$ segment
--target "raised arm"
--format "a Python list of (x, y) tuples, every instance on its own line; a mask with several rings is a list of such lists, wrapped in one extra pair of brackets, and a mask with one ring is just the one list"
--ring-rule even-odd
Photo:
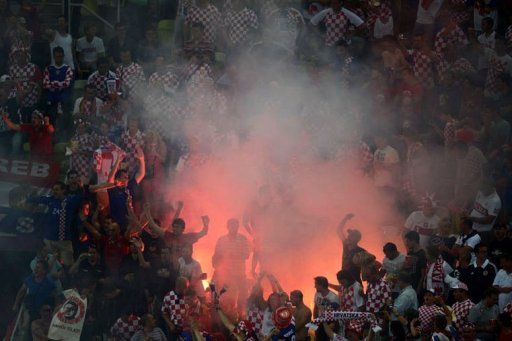
[(280, 293), (284, 292), (284, 291), (276, 277), (272, 274), (268, 273), (267, 276), (272, 287), (273, 292), (276, 293)]
[(342, 220), (338, 225), (337, 228), (337, 232), (339, 237), (341, 241), (345, 241), (346, 239), (345, 229), (346, 223), (354, 217), (354, 214), (350, 213), (349, 213), (345, 215), (345, 216)]
[(197, 234), (198, 238), (201, 238), (208, 234), (209, 224), (210, 221), (209, 216), (206, 215), (201, 217), (203, 225), (203, 226), (202, 230)]
[(8, 117), (7, 114), (4, 114), (3, 117), (3, 119), (7, 126), (10, 130), (20, 131), (21, 130), (21, 126), (18, 124), (13, 123)]
[(180, 216), (184, 205), (183, 201), (178, 201), (177, 203), (177, 207), (175, 213), (173, 217), (173, 220), (178, 219)]
[(136, 183), (138, 184), (142, 181), (145, 176), (146, 172), (145, 161), (144, 153), (141, 146), (137, 146), (136, 149), (136, 155), (135, 155), (138, 161), (138, 169), (135, 178)]
[(150, 211), (150, 205), (151, 204), (147, 203), (144, 206), (144, 214), (146, 217), (148, 221), (148, 225), (152, 232), (156, 234), (161, 238), (165, 235), (165, 231), (157, 224), (156, 223), (153, 218)]

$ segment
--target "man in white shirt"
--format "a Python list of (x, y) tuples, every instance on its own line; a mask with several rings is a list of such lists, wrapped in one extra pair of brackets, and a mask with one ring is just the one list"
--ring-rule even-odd
[(484, 242), (489, 242), (492, 237), (492, 228), (501, 209), (501, 200), (496, 191), (494, 185), (490, 179), (486, 179), (478, 192), (471, 212), (468, 218), (473, 222), (473, 227), (480, 235)]
[[(386, 277), (389, 283), (395, 283), (402, 268), (406, 258), (406, 256), (398, 251), (397, 247), (394, 243), (390, 243), (385, 244), (383, 248), (383, 252), (385, 256), (382, 263), (382, 267), (386, 272)], [(393, 295), (393, 297), (396, 297), (400, 291), (400, 288), (396, 284), (391, 287)]]
[[(50, 45), (50, 49), (52, 52), (54, 48), (58, 46), (62, 47), (64, 51), (64, 58), (63, 63), (71, 67), (71, 69), (75, 69), (74, 63), (73, 48), (73, 39), (71, 35), (67, 32), (68, 24), (65, 16), (63, 14), (57, 18), (57, 30), (48, 30)], [(51, 65), (55, 66), (55, 62), (53, 54), (51, 54)]]
[(430, 237), (435, 234), (438, 228), (440, 220), (439, 216), (435, 213), (435, 206), (434, 202), (432, 198), (426, 197), (423, 201), (422, 209), (411, 213), (404, 224), (405, 230), (413, 230), (417, 232), (420, 236), (420, 247), (426, 250), (429, 245)]
[(437, 15), (444, 1), (445, 0), (420, 0), (418, 3), (418, 7), (416, 20), (415, 31), (422, 31), (426, 36), (427, 41), (432, 41), (434, 26)]
[(501, 258), (502, 269), (498, 271), (494, 280), (493, 285), (500, 293), (498, 298), (499, 308), (502, 313), (506, 305), (512, 302), (512, 256), (508, 254), (504, 254)]
[(463, 252), (461, 249), (467, 249), (468, 252), (471, 252), (472, 257), (471, 262), (475, 261), (475, 255), (473, 251), (476, 245), (477, 245), (481, 242), (481, 238), (477, 231), (473, 230), (473, 222), (467, 218), (460, 221), (459, 227), (461, 232), (457, 239), (455, 243), (455, 248), (459, 249), (458, 251), (459, 255)]
[(78, 55), (77, 57), (80, 69), (85, 69), (94, 71), (97, 68), (96, 63), (99, 57), (103, 57), (105, 54), (105, 50), (104, 45), (102, 39), (96, 36), (97, 29), (95, 25), (91, 25), (85, 28), (85, 36), (78, 39), (76, 43), (76, 51)]
[(333, 292), (329, 290), (328, 286), (328, 282), (327, 278), (320, 276), (314, 278), (316, 292), (314, 298), (314, 304), (315, 302), (313, 313), (314, 318), (318, 317), (327, 309), (331, 308), (333, 304), (339, 304), (339, 297)]

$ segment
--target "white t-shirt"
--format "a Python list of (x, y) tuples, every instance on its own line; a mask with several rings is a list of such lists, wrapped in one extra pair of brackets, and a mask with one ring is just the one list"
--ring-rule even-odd
[(434, 234), (437, 229), (439, 224), (440, 218), (435, 214), (430, 217), (426, 217), (421, 210), (411, 213), (404, 224), (405, 228), (409, 230), (413, 230), (419, 233), (420, 237), (420, 246), (425, 250), (429, 245), (430, 237)]
[(51, 65), (55, 65), (53, 53), (53, 48), (59, 46), (63, 48), (64, 52), (64, 58), (63, 63), (68, 65), (73, 69), (75, 69), (72, 50), (73, 40), (70, 34), (63, 36), (57, 31), (55, 31), (55, 35), (54, 40), (50, 42), (51, 58)]
[[(508, 273), (504, 270), (502, 269), (497, 273), (493, 283), (493, 286), (497, 286), (501, 288), (508, 287), (512, 287), (512, 273)], [(507, 304), (512, 302), (512, 292), (508, 293), (500, 293), (499, 296), (499, 306), (500, 312), (503, 312), (503, 310)]]
[(333, 303), (339, 304), (340, 303), (339, 298), (334, 292), (330, 291), (329, 292), (326, 296), (324, 296), (318, 292), (315, 293), (314, 300), (315, 304), (318, 308), (320, 312), (321, 312)]
[(397, 151), (389, 145), (381, 149), (377, 149), (374, 153), (374, 180), (375, 186), (380, 187), (395, 187), (394, 172), (389, 168), (399, 162), (399, 156)]
[(98, 54), (105, 53), (105, 50), (103, 42), (101, 38), (94, 36), (92, 42), (87, 41), (86, 37), (79, 38), (76, 43), (76, 51), (80, 54), (80, 58), (82, 62), (91, 63), (95, 63), (98, 58)]
[[(392, 259), (392, 260), (386, 257), (383, 259), (382, 266), (383, 268), (386, 272), (388, 276), (390, 275), (396, 277), (397, 277), (401, 270), (405, 261), (406, 257), (404, 254), (399, 254), (396, 258)], [(396, 284), (392, 289), (393, 292), (400, 292), (400, 288)]]
[[(495, 191), (489, 196), (484, 196), (481, 191), (479, 191), (476, 198), (473, 209), (471, 212), (470, 217), (482, 218), (489, 215), (497, 217), (501, 209), (501, 200), (498, 195)], [(473, 228), (477, 231), (491, 231), (496, 219), (496, 217), (490, 224), (486, 224), (474, 223)]]
[[(480, 34), (477, 39), (481, 46), (490, 49), (494, 50), (495, 48), (496, 39), (495, 38), (496, 32), (493, 31), (489, 36), (486, 36), (485, 33)], [(488, 58), (485, 54), (485, 52), (479, 56), (478, 61), (478, 69), (480, 70), (487, 69), (489, 66)]]
[(433, 25), (436, 18), (438, 12), (442, 5), (444, 1), (445, 0), (434, 0), (430, 5), (426, 11), (422, 6), (422, 1), (420, 0), (418, 4), (418, 8), (416, 22), (420, 24), (431, 25), (432, 23)]

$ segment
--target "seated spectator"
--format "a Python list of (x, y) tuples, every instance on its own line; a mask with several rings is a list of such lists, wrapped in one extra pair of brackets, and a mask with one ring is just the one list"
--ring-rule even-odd
[(131, 312), (130, 309), (125, 308), (121, 316), (116, 321), (112, 326), (110, 330), (110, 334), (114, 337), (116, 341), (129, 341), (136, 332), (143, 328), (143, 324), (141, 323), (141, 319), (136, 315)]
[(163, 332), (157, 325), (154, 316), (150, 314), (146, 314), (141, 318), (142, 329), (138, 330), (131, 338), (130, 341), (144, 341), (148, 340), (155, 341), (164, 341), (168, 340)]
[(86, 35), (80, 38), (76, 42), (76, 48), (78, 64), (78, 71), (80, 75), (85, 73), (90, 74), (97, 69), (97, 62), (99, 57), (104, 57), (105, 53), (105, 49), (102, 38), (96, 36), (97, 28), (95, 24), (91, 24), (86, 26), (84, 30)]
[(98, 117), (102, 114), (103, 110), (103, 101), (96, 96), (96, 89), (92, 84), (87, 84), (84, 89), (84, 96), (77, 98), (75, 102), (73, 111), (73, 115), (79, 115), (85, 117), (93, 118)]
[(496, 329), (496, 322), (499, 314), (498, 299), (499, 292), (494, 288), (487, 288), (482, 295), (483, 299), (471, 309), (468, 316), (468, 321), (475, 325), (476, 333), (477, 331), (476, 338), (483, 340), (494, 340)]
[(505, 308), (508, 304), (512, 302), (512, 256), (508, 253), (501, 256), (501, 264), (500, 269), (497, 273), (492, 285), (498, 290), (499, 294), (499, 304), (500, 312), (503, 312)]
[(469, 290), (466, 284), (460, 282), (453, 287), (453, 296), (456, 302), (452, 305), (453, 313), (455, 319), (454, 323), (456, 328), (460, 331), (462, 331), (464, 326), (468, 323), (468, 316), (470, 311), (475, 305), (469, 298)]

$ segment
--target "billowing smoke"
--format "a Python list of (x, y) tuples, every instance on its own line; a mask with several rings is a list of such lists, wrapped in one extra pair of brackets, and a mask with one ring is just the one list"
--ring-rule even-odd
[[(258, 211), (256, 227), (262, 251), (259, 268), (274, 273), (286, 291), (302, 289), (309, 304), (313, 300), (313, 276), (325, 275), (334, 282), (336, 272), (340, 269), (342, 247), (336, 233), (336, 226), (346, 213), (353, 212), (356, 216), (351, 225), (360, 229), (363, 235), (362, 246), (380, 258), (383, 241), (395, 238), (383, 227), (395, 217), (393, 206), (375, 189), (369, 176), (364, 173), (364, 162), (360, 157), (361, 127), (361, 112), (365, 99), (347, 87), (341, 88), (339, 82), (320, 81), (305, 67), (293, 66), (257, 58), (242, 58), (228, 74), (231, 87), (226, 91), (218, 92), (210, 86), (199, 87), (191, 101), (192, 111), (184, 121), (182, 128), (190, 151), (184, 166), (168, 185), (169, 201), (183, 200), (185, 204), (183, 215), (187, 222), (187, 231), (198, 230), (201, 223), (200, 216), (207, 214), (211, 217), (210, 233), (195, 246), (194, 254), (210, 277), (212, 273), (211, 258), (217, 238), (226, 233), (226, 221), (230, 218), (240, 219), (240, 232), (247, 234), (242, 227), (245, 213)], [(247, 272), (250, 276), (251, 260), (247, 264)]]

